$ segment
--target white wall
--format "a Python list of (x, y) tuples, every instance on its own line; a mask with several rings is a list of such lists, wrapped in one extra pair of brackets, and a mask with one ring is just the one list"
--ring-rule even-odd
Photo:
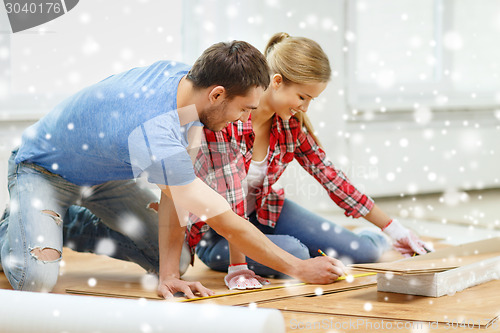
[(134, 67), (146, 65), (161, 59), (182, 60), (182, 2), (172, 1), (124, 0), (85, 0), (78, 3), (76, 7), (64, 15), (50, 22), (23, 32), (12, 34), (4, 31), (10, 31), (4, 6), (0, 6), (0, 180), (0, 211), (8, 200), (6, 172), (7, 162), (11, 149), (19, 144), (22, 131), (39, 118), (65, 97), (112, 74)]

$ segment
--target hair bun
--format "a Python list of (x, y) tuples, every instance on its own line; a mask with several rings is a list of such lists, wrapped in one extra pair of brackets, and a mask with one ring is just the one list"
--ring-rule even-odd
[(273, 49), (275, 45), (281, 42), (285, 39), (290, 37), (290, 35), (288, 33), (284, 32), (280, 32), (275, 34), (270, 38), (270, 39), (265, 49), (264, 55), (267, 56), (272, 49)]

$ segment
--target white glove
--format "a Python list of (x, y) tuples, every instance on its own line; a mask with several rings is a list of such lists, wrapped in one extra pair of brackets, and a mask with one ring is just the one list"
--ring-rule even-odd
[(237, 289), (241, 290), (248, 289), (257, 289), (262, 288), (263, 285), (270, 284), (269, 281), (257, 275), (251, 270), (249, 270), (246, 263), (231, 265), (228, 268), (228, 273), (224, 279), (226, 285), (230, 290)]
[(393, 246), (402, 254), (407, 257), (411, 256), (415, 254), (421, 255), (432, 251), (431, 247), (421, 240), (411, 231), (403, 226), (397, 219), (394, 219), (387, 225), (381, 230), (391, 237), (394, 242)]

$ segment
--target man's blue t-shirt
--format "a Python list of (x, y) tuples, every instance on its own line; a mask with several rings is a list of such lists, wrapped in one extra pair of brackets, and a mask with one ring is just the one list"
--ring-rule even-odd
[(195, 179), (192, 163), (187, 150), (187, 132), (192, 125), (201, 126), (199, 122), (190, 123), (184, 126), (180, 125), (177, 110), (177, 91), (180, 80), (189, 71), (189, 66), (179, 63), (164, 61), (159, 61), (149, 66), (137, 68), (111, 76), (83, 90), (63, 101), (39, 121), (27, 129), (23, 134), (23, 140), (15, 159), (16, 163), (25, 162), (37, 164), (75, 184), (91, 186), (114, 180), (133, 179), (146, 172), (150, 183), (169, 185), (185, 185)]

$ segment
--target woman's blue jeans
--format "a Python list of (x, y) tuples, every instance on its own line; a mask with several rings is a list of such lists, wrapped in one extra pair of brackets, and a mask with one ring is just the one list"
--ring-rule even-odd
[[(341, 260), (346, 264), (353, 263), (367, 263), (377, 261), (380, 256), (389, 246), (386, 238), (379, 233), (366, 230), (358, 234), (352, 232), (304, 208), (290, 200), (286, 199), (275, 228), (262, 225), (257, 220), (255, 212), (249, 216), (249, 220), (266, 235), (272, 242), (293, 255), (302, 259), (306, 259), (320, 255), (317, 250), (319, 249)], [(198, 257), (210, 268), (219, 271), (227, 271), (229, 263), (229, 254), (228, 241), (211, 229), (205, 235), (196, 249)], [(263, 275), (280, 275), (282, 274), (247, 257), (248, 266), (258, 274)]]
[(62, 254), (63, 244), (79, 252), (91, 252), (105, 254), (115, 258), (135, 262), (150, 272), (158, 272), (159, 259), (158, 252), (158, 215), (154, 210), (147, 208), (149, 204), (159, 200), (149, 189), (141, 189), (134, 180), (112, 181), (99, 185), (87, 187), (78, 186), (36, 165), (27, 163), (15, 164), (14, 159), (17, 152), (14, 151), (9, 161), (8, 180), (10, 203), (0, 222), (0, 259), (5, 273), (13, 289), (33, 291), (51, 291), (57, 280), (61, 256), (55, 261), (42, 261), (35, 255), (34, 250), (52, 249)]

